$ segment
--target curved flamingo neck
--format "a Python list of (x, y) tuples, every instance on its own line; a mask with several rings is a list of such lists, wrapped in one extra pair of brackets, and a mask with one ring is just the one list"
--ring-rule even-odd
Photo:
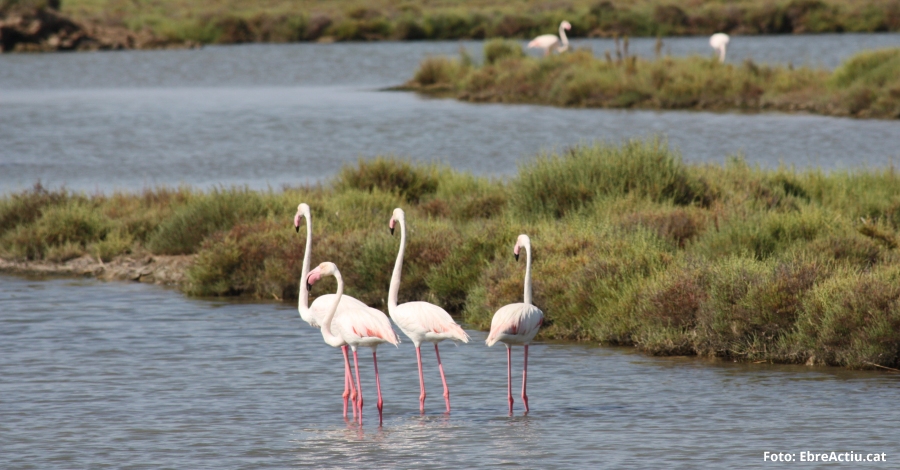
[(340, 272), (336, 270), (333, 274), (337, 282), (337, 290), (335, 299), (321, 326), (321, 331), (326, 342), (337, 341), (343, 341), (342, 339), (334, 335), (331, 330), (331, 325), (341, 299), (342, 293), (343, 295), (344, 285)]
[(406, 242), (406, 235), (405, 220), (401, 218), (398, 222), (400, 226), (400, 245), (398, 254), (393, 271), (389, 289), (388, 306), (389, 313), (397, 306), (403, 260)]
[(526, 270), (524, 282), (524, 303), (532, 306), (533, 293), (532, 289), (531, 270), (531, 265), (532, 261), (531, 252), (530, 242), (525, 244), (526, 256)]
[(300, 281), (298, 304), (298, 310), (301, 314), (301, 315), (309, 310), (308, 303), (309, 294), (306, 281), (309, 273), (311, 254), (311, 218), (309, 214), (305, 214), (307, 235), (306, 233), (306, 239), (305, 250)]
[(561, 49), (561, 51), (563, 51), (567, 49), (569, 45), (569, 42), (563, 26), (564, 25), (560, 25), (559, 32), (560, 37), (563, 45)]

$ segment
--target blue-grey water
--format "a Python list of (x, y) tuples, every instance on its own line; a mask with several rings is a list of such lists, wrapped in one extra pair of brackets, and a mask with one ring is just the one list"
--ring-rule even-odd
[[(484, 332), (470, 331), (472, 342), (456, 347), (446, 343), (441, 350), (454, 410), (446, 416), (433, 352), (423, 347), (428, 397), (425, 416), (419, 416), (417, 367), (412, 343), (379, 348), (379, 368), (385, 400), (383, 427), (377, 425), (371, 356), (365, 351), (360, 358), (366, 408), (362, 428), (341, 418), (343, 381), (341, 352), (325, 345), (318, 331), (305, 325), (292, 305), (233, 303), (185, 298), (176, 291), (135, 283), (103, 283), (85, 280), (31, 280), (0, 275), (0, 469), (161, 468), (465, 468), (508, 466), (530, 468), (752, 468), (764, 466), (764, 452), (825, 452), (886, 453), (887, 464), (837, 464), (841, 468), (897, 468), (900, 446), (897, 439), (899, 374), (814, 367), (715, 362), (690, 358), (652, 358), (625, 348), (545, 343), (533, 344), (529, 358), (530, 415), (523, 417), (517, 392), (515, 417), (506, 416), (505, 349), (484, 347)], [(521, 348), (513, 349), (515, 391), (520, 380)], [(802, 468), (827, 467), (819, 462)]]
[[(410, 79), (422, 57), (439, 54), (455, 55), (462, 46), (480, 61), (480, 41), (384, 43), (255, 45), (214, 47), (192, 50), (0, 55), (0, 194), (30, 187), (35, 181), (87, 191), (137, 190), (156, 185), (246, 185), (255, 189), (324, 181), (345, 164), (384, 153), (443, 164), (485, 175), (512, 175), (519, 163), (539, 153), (599, 139), (612, 141), (655, 134), (665, 135), (689, 162), (721, 162), (730, 154), (742, 154), (751, 162), (771, 167), (781, 164), (828, 169), (888, 166), (900, 158), (900, 121), (862, 120), (803, 115), (569, 109), (524, 105), (474, 104), (424, 98), (410, 93), (377, 91)], [(750, 37), (733, 37), (727, 59), (833, 68), (859, 50), (900, 45), (900, 34), (859, 34)], [(671, 55), (712, 54), (705, 37), (666, 38), (663, 50)], [(598, 55), (614, 48), (612, 40), (573, 40), (575, 47), (589, 47)], [(652, 57), (655, 39), (631, 39), (630, 52)]]

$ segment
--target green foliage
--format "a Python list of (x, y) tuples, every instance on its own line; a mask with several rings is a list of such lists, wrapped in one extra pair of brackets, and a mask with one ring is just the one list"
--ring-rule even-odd
[[(575, 0), (554, 4), (533, 0), (491, 1), (463, 4), (456, 2), (396, 2), (388, 0), (339, 0), (328, 2), (305, 0), (287, 0), (261, 3), (248, 2), (161, 0), (151, 3), (108, 0), (68, 0), (62, 3), (63, 12), (82, 22), (104, 19), (115, 24), (124, 23), (134, 30), (149, 30), (164, 38), (218, 43), (308, 41), (435, 40), (478, 39), (499, 37), (524, 39), (555, 32), (563, 18), (572, 24), (571, 37), (625, 35), (638, 36), (707, 35), (722, 30), (744, 34), (765, 34), (900, 31), (900, 3), (896, 0), (747, 0), (676, 2), (672, 0), (646, 0), (637, 2), (622, 0)], [(59, 4), (58, 0), (2, 0), (0, 10), (10, 5)]]
[(172, 255), (194, 253), (206, 237), (215, 232), (226, 229), (243, 219), (266, 214), (268, 209), (259, 193), (244, 190), (234, 189), (232, 190), (215, 190), (205, 195), (199, 195), (174, 210), (173, 214), (160, 224), (148, 240), (148, 247), (153, 253)]
[(700, 204), (708, 207), (715, 195), (701, 178), (692, 178), (678, 155), (670, 151), (664, 142), (655, 139), (647, 141), (630, 140), (620, 147), (601, 144), (574, 148), (563, 155), (543, 156), (522, 166), (517, 177), (512, 183), (512, 205), (516, 212), (524, 216), (542, 216), (561, 217), (570, 212), (589, 206), (596, 199), (605, 195), (623, 196), (632, 195), (657, 202), (668, 201), (680, 205)]
[(834, 73), (806, 68), (760, 65), (748, 60), (739, 65), (721, 64), (713, 58), (690, 57), (647, 60), (632, 56), (604, 59), (595, 58), (590, 51), (580, 50), (543, 58), (503, 54), (506, 44), (499, 40), (485, 44), (486, 59), (483, 67), (462, 67), (451, 59), (436, 57), (427, 58), (405, 88), (423, 92), (454, 96), (458, 99), (472, 101), (537, 103), (560, 106), (583, 107), (678, 109), (800, 110), (824, 114), (888, 118), (900, 118), (900, 49), (863, 52), (851, 58)]
[(500, 38), (487, 41), (484, 45), (484, 58), (486, 64), (493, 64), (505, 58), (517, 58), (524, 57), (524, 53), (521, 46), (518, 42), (506, 40)]
[[(890, 169), (851, 172), (757, 168), (735, 157), (723, 165), (688, 165), (658, 139), (578, 147), (526, 163), (509, 180), (495, 180), (401, 160), (380, 158), (344, 168), (330, 185), (265, 192), (229, 189), (198, 192), (163, 188), (138, 194), (86, 195), (38, 188), (0, 198), (0, 216), (7, 224), (0, 235), (0, 253), (4, 258), (64, 261), (87, 254), (107, 261), (131, 253), (194, 253), (183, 289), (191, 295), (239, 295), (269, 299), (296, 299), (304, 255), (305, 225), (296, 233), (291, 219), (300, 201), (311, 205), (314, 237), (311, 265), (330, 260), (341, 268), (348, 294), (383, 310), (399, 241), (386, 230), (393, 207), (405, 208), (409, 231), (399, 301), (424, 300), (437, 303), (475, 328), (488, 328), (498, 307), (522, 300), (524, 260), (514, 261), (511, 250), (519, 233), (529, 234), (533, 248), (534, 303), (547, 315), (540, 337), (634, 345), (652, 354), (688, 354), (793, 363), (821, 363), (854, 367), (899, 366), (900, 286), (900, 175)], [(328, 282), (314, 289), (312, 297), (334, 291)]]
[(417, 202), (424, 196), (434, 193), (438, 187), (438, 168), (431, 166), (415, 166), (409, 162), (393, 158), (378, 157), (372, 160), (360, 160), (356, 167), (345, 165), (336, 178), (334, 185), (338, 190), (355, 189), (370, 191), (376, 189), (397, 194), (409, 202)]

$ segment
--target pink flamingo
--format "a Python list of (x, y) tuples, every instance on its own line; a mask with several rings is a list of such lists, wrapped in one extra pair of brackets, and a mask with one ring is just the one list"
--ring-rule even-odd
[(724, 33), (716, 33), (711, 36), (709, 41), (710, 45), (713, 49), (719, 53), (719, 61), (723, 63), (725, 61), (726, 51), (727, 46), (730, 41), (730, 37)]
[(571, 24), (567, 21), (562, 21), (559, 28), (559, 36), (548, 34), (538, 36), (528, 43), (527, 48), (538, 48), (544, 50), (544, 56), (549, 55), (552, 50), (555, 50), (559, 53), (565, 52), (569, 46), (569, 41), (564, 31), (571, 29)]
[(450, 316), (445, 310), (438, 306), (427, 302), (410, 302), (398, 305), (398, 296), (406, 239), (405, 216), (403, 209), (397, 208), (393, 211), (389, 226), (393, 235), (395, 222), (399, 223), (401, 235), (399, 252), (395, 264), (390, 284), (388, 302), (388, 311), (394, 322), (414, 343), (416, 350), (420, 383), (420, 412), (424, 413), (425, 390), (420, 346), (422, 342), (429, 342), (434, 343), (437, 360), (443, 384), (447, 413), (451, 409), (448, 388), (438, 349), (438, 343), (445, 340), (468, 342), (469, 336)]
[(353, 352), (358, 398), (355, 406), (359, 412), (359, 423), (362, 424), (362, 415), (363, 399), (359, 373), (357, 347), (368, 347), (372, 348), (375, 375), (378, 397), (377, 407), (379, 412), (379, 421), (381, 425), (383, 414), (383, 401), (380, 385), (380, 379), (377, 366), (377, 346), (382, 343), (399, 344), (399, 339), (392, 329), (389, 319), (381, 312), (367, 307), (364, 309), (346, 308), (338, 312), (344, 287), (341, 275), (335, 264), (330, 262), (323, 262), (309, 274), (306, 281), (308, 290), (323, 276), (334, 276), (338, 285), (335, 297), (322, 323), (321, 330), (324, 339), (328, 344), (336, 347), (344, 344), (349, 345)]
[[(312, 326), (318, 328), (322, 325), (331, 304), (334, 300), (334, 294), (325, 294), (315, 299), (312, 306), (308, 306), (309, 291), (305, 280), (308, 275), (310, 265), (312, 237), (311, 232), (311, 216), (310, 207), (305, 203), (300, 203), (294, 218), (295, 229), (299, 234), (301, 217), (306, 219), (306, 242), (299, 290), (298, 309), (301, 318)], [(348, 398), (354, 402), (353, 415), (355, 420), (357, 409), (357, 393), (353, 385), (352, 375), (350, 370), (348, 354), (348, 345), (344, 343), (333, 345), (342, 349), (345, 367), (345, 388), (343, 394), (343, 416), (347, 418)], [(339, 311), (350, 309), (365, 309), (369, 308), (366, 304), (348, 295), (340, 296)], [(382, 312), (372, 309), (383, 316)]]
[(543, 312), (532, 304), (531, 259), (531, 249), (530, 240), (527, 235), (523, 234), (518, 236), (514, 249), (514, 255), (518, 262), (520, 248), (524, 247), (526, 252), (526, 269), (524, 283), (524, 302), (511, 304), (501, 307), (493, 316), (490, 333), (485, 343), (490, 347), (499, 341), (505, 344), (507, 348), (508, 370), (508, 392), (509, 414), (513, 414), (513, 399), (511, 391), (511, 345), (524, 345), (524, 361), (522, 391), (522, 398), (526, 414), (529, 410), (528, 399), (526, 392), (528, 353), (529, 344), (537, 333), (543, 321)]

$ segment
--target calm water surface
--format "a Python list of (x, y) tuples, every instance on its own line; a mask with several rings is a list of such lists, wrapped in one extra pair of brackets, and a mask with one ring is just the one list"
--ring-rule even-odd
[[(480, 61), (480, 42), (415, 42), (407, 43), (250, 45), (205, 48), (197, 50), (62, 54), (0, 55), (0, 193), (27, 188), (39, 179), (47, 185), (90, 191), (136, 190), (155, 185), (245, 185), (255, 188), (320, 181), (333, 175), (341, 165), (380, 154), (392, 154), (427, 161), (438, 161), (480, 174), (505, 175), (515, 173), (517, 164), (539, 153), (599, 139), (616, 141), (653, 134), (664, 134), (689, 162), (721, 162), (729, 154), (743, 153), (749, 161), (766, 166), (791, 165), (829, 169), (887, 165), (899, 160), (900, 122), (795, 115), (566, 109), (522, 105), (470, 104), (377, 90), (409, 79), (422, 57), (455, 53), (464, 46)], [(832, 67), (859, 50), (900, 45), (900, 34), (734, 37), (728, 60), (736, 63), (750, 57), (759, 62)], [(673, 55), (712, 54), (705, 37), (666, 39), (664, 49)], [(576, 47), (590, 47), (597, 55), (614, 48), (611, 40), (574, 40)], [(632, 39), (631, 52), (652, 57), (655, 39)]]
[[(432, 352), (423, 351), (429, 396), (424, 417), (418, 414), (418, 384), (414, 349), (409, 341), (379, 350), (385, 409), (384, 427), (377, 426), (371, 356), (362, 354), (361, 363), (366, 404), (364, 425), (360, 428), (341, 419), (342, 368), (340, 352), (325, 345), (319, 333), (302, 323), (293, 305), (248, 304), (188, 299), (174, 291), (146, 285), (64, 280), (38, 281), (0, 276), (0, 468), (416, 468), (471, 468), (477, 466), (515, 465), (530, 468), (745, 468), (762, 466), (763, 452), (886, 452), (891, 463), (900, 457), (896, 431), (900, 410), (896, 406), (899, 375), (836, 369), (708, 362), (695, 359), (646, 357), (627, 349), (565, 344), (534, 344), (528, 369), (531, 414), (522, 417), (517, 396), (515, 417), (505, 416), (505, 350), (483, 346), (484, 333), (471, 331), (472, 343), (441, 348), (455, 410), (444, 416), (439, 377)], [(521, 367), (521, 349), (514, 349), (513, 361)], [(896, 464), (874, 465), (870, 468), (896, 468)]]

